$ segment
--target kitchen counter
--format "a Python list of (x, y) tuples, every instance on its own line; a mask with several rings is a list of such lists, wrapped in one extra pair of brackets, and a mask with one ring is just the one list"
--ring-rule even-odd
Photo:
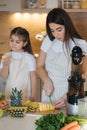
[(26, 116), (22, 118), (16, 118), (8, 116), (0, 118), (0, 130), (6, 130), (4, 129), (9, 130), (35, 130), (35, 126), (36, 128), (35, 124), (35, 120), (41, 117), (41, 115), (37, 115), (33, 114), (35, 115), (31, 114), (26, 114)]
[[(21, 118), (11, 117), (8, 115), (1, 118), (0, 119), (0, 130), (6, 130), (4, 129), (9, 130), (35, 130), (36, 127), (35, 122), (35, 121), (41, 117), (43, 115), (37, 114), (26, 114), (25, 117)], [(65, 109), (62, 109), (58, 111), (61, 112), (61, 111), (65, 113), (66, 115), (66, 110)]]

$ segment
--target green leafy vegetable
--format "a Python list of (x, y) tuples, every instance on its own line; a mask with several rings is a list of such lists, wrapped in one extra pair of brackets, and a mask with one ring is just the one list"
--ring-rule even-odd
[(60, 128), (64, 126), (65, 122), (65, 116), (63, 112), (62, 112), (58, 114), (49, 114), (45, 116), (43, 116), (37, 120), (36, 121), (35, 123), (37, 126), (36, 130), (60, 130)]
[(65, 119), (66, 123), (69, 123), (75, 120), (76, 121), (80, 124), (79, 125), (87, 124), (87, 118), (81, 118), (77, 116), (66, 116)]
[(87, 124), (87, 118), (81, 118), (77, 116), (64, 116), (66, 115), (62, 112), (61, 112), (57, 114), (49, 114), (45, 116), (40, 117), (39, 119), (35, 121), (35, 123), (37, 126), (36, 130), (59, 130), (64, 126), (69, 123), (73, 121), (77, 121), (79, 124), (80, 125)]

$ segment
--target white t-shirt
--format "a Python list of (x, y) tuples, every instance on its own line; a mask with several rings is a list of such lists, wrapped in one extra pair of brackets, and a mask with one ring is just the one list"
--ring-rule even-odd
[[(54, 103), (59, 99), (66, 93), (67, 93), (68, 89), (68, 79), (71, 74), (71, 59), (68, 55), (68, 57), (66, 57), (65, 52), (67, 51), (65, 45), (65, 43), (61, 41), (57, 40), (59, 39), (55, 39), (52, 41), (50, 40), (48, 36), (44, 39), (44, 40), (41, 46), (41, 50), (45, 52), (47, 54), (45, 62), (45, 67), (46, 71), (48, 74), (53, 83), (54, 89), (54, 91), (51, 96), (52, 100)], [(87, 55), (87, 44), (85, 40), (79, 39), (74, 38), (75, 44), (71, 39), (69, 43), (69, 45), (70, 49), (68, 54), (71, 55), (73, 47), (77, 45), (77, 46), (81, 47), (84, 55)], [(49, 102), (49, 99), (46, 94), (43, 88), (41, 101), (44, 102)]]
[[(15, 59), (22, 59), (20, 58), (25, 57), (26, 65), (28, 66), (26, 66), (28, 70), (28, 71), (32, 71), (36, 70), (36, 62), (34, 56), (26, 52), (15, 52), (11, 51), (11, 52), (6, 53), (6, 55), (10, 56)], [(3, 67), (3, 62), (1, 60), (0, 69), (4, 68)]]
[[(54, 45), (52, 47), (55, 52), (64, 52), (64, 49), (66, 50), (65, 48), (65, 44), (62, 41), (59, 41), (58, 39), (55, 39), (52, 42), (47, 35), (43, 42), (42, 42), (42, 45), (41, 45), (40, 49), (45, 52), (47, 52), (51, 45), (52, 44), (54, 43)], [(72, 40), (70, 40), (70, 50), (72, 50), (73, 48), (76, 45), (78, 46), (81, 47), (82, 50), (84, 55), (87, 55), (87, 42), (84, 40), (83, 39), (77, 39), (77, 38), (74, 38), (75, 41), (75, 43)], [(75, 44), (75, 43), (77, 43)]]

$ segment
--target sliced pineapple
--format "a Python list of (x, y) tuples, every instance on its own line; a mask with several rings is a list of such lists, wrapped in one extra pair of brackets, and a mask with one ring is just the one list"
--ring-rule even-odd
[(37, 102), (31, 102), (30, 106), (32, 106), (34, 108), (38, 108), (39, 107), (39, 103)]
[(40, 112), (45, 111), (50, 111), (55, 110), (54, 106), (51, 104), (46, 104), (40, 103), (39, 106), (39, 108), (38, 108)]
[(3, 56), (2, 54), (2, 59), (4, 59), (8, 56), (5, 54)]
[(30, 102), (32, 101), (28, 100), (24, 102), (23, 101), (22, 105), (27, 107), (28, 106), (32, 103)]
[(23, 101), (22, 105), (27, 107), (27, 112), (36, 112), (37, 107), (38, 109), (39, 103), (37, 102), (33, 102), (29, 100), (28, 100), (24, 102)]

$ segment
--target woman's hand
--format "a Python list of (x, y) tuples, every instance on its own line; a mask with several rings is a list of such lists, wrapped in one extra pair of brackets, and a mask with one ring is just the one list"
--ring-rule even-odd
[(67, 99), (66, 95), (65, 95), (59, 99), (54, 105), (54, 107), (58, 109), (58, 108), (62, 108), (66, 107), (66, 103)]
[(51, 95), (53, 93), (54, 89), (52, 81), (49, 79), (44, 83), (43, 88), (45, 91), (47, 96)]

